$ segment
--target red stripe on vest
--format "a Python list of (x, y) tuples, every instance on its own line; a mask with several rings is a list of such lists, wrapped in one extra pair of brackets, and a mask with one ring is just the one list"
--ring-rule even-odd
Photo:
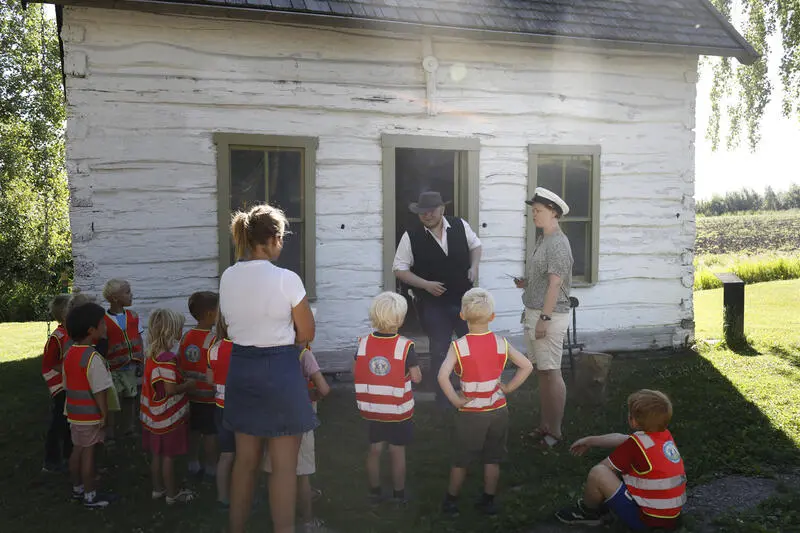
[(64, 390), (62, 374), (62, 364), (66, 353), (73, 344), (64, 326), (59, 325), (48, 338), (42, 359), (42, 375), (49, 390), (51, 397)]
[(79, 345), (73, 345), (67, 352), (63, 363), (64, 383), (66, 390), (66, 408), (67, 418), (71, 423), (82, 424), (95, 424), (100, 422), (102, 418), (102, 413), (92, 393), (88, 377), (88, 369), (93, 357), (100, 356), (93, 346)]
[(158, 381), (174, 383), (179, 386), (184, 380), (175, 361), (159, 362), (155, 357), (148, 357), (145, 362), (140, 411), (140, 416), (143, 426), (152, 433), (161, 434), (166, 433), (185, 422), (189, 412), (189, 401), (186, 394), (166, 395), (159, 395), (155, 386)]
[(124, 367), (130, 363), (132, 359), (140, 362), (144, 360), (142, 339), (139, 333), (139, 322), (138, 315), (132, 311), (126, 310), (126, 326), (124, 331), (114, 317), (108, 313), (104, 316), (107, 328), (108, 350), (106, 357), (111, 371), (115, 371)]
[(178, 355), (178, 364), (185, 378), (196, 379), (196, 388), (188, 394), (190, 401), (200, 403), (215, 403), (214, 389), (205, 379), (208, 362), (208, 352), (214, 340), (214, 336), (210, 330), (191, 328), (183, 337), (180, 343)]
[(354, 372), (354, 376), (357, 405), (362, 417), (368, 420), (387, 422), (397, 422), (409, 419), (413, 416), (414, 401), (410, 378), (406, 373), (406, 358), (413, 342), (399, 335), (391, 337), (379, 337), (372, 334), (360, 339)]
[(507, 360), (507, 344), (504, 338), (498, 336), (491, 332), (483, 334), (468, 334), (453, 343), (458, 359), (455, 372), (460, 376), (462, 394), (471, 401), (459, 410), (467, 412), (478, 412), (495, 410), (505, 406), (507, 401), (499, 386), (500, 379)]
[(679, 515), (686, 500), (686, 479), (684, 465), (670, 432), (666, 430), (662, 432), (650, 433), (638, 432), (631, 435), (646, 457), (651, 467), (648, 472), (626, 474), (622, 477), (631, 495), (645, 514), (653, 517), (669, 519)]
[(218, 407), (224, 408), (225, 392), (225, 388), (230, 364), (233, 342), (227, 339), (223, 339), (212, 346), (209, 351), (209, 367), (212, 369), (215, 392), (215, 402)]

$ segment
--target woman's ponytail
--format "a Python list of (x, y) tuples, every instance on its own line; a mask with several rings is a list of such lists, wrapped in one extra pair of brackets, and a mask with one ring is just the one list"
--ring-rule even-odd
[(248, 213), (238, 211), (233, 215), (231, 225), (231, 232), (234, 242), (235, 256), (237, 261), (247, 256), (250, 248), (248, 234), (248, 230), (247, 226), (249, 217)]

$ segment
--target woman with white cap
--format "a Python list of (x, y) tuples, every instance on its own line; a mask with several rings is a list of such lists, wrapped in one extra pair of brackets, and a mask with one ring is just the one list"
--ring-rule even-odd
[(561, 371), (561, 363), (564, 337), (569, 324), (569, 317), (573, 259), (569, 241), (559, 226), (559, 219), (569, 212), (569, 207), (559, 196), (547, 189), (537, 187), (533, 198), (525, 203), (532, 206), (533, 221), (536, 227), (542, 230), (542, 235), (538, 236), (534, 248), (527, 257), (525, 278), (515, 279), (516, 287), (525, 289), (522, 298), (525, 308), (523, 320), (528, 356), (535, 365), (539, 382), (541, 410), (539, 427), (529, 435), (540, 440), (540, 445), (551, 448), (562, 440), (561, 429), (566, 399), (566, 388)]

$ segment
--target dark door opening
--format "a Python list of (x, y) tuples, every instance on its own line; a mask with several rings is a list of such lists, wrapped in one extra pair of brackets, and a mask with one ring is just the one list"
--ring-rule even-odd
[[(395, 152), (395, 248), (404, 233), (422, 227), (418, 215), (409, 211), (409, 204), (417, 201), (420, 193), (428, 191), (438, 191), (446, 203), (445, 216), (462, 216), (459, 211), (459, 177), (461, 173), (460, 165), (462, 161), (461, 152), (452, 150), (397, 148)], [(396, 289), (408, 300), (409, 310), (406, 321), (400, 332), (406, 335), (417, 337), (424, 334), (420, 325), (418, 313), (411, 294), (419, 289), (410, 287), (396, 280)]]

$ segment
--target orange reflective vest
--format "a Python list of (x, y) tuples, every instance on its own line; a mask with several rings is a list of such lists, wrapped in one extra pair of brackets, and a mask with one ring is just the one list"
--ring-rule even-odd
[(508, 350), (506, 339), (491, 332), (481, 334), (468, 334), (453, 343), (458, 360), (454, 371), (461, 377), (461, 389), (464, 396), (471, 400), (459, 410), (467, 412), (491, 411), (506, 406), (506, 397), (499, 387), (501, 376), (506, 363)]
[(629, 492), (644, 514), (658, 518), (670, 519), (678, 516), (686, 502), (686, 476), (683, 462), (670, 432), (666, 431), (653, 433), (637, 432), (630, 436), (640, 448), (648, 460), (650, 467), (648, 471), (622, 475)]
[(63, 364), (64, 383), (66, 390), (66, 411), (68, 422), (75, 424), (98, 424), (102, 418), (102, 413), (91, 390), (88, 375), (88, 369), (93, 357), (103, 357), (91, 346), (73, 344), (66, 353)]
[(140, 362), (144, 360), (143, 349), (143, 343), (139, 331), (139, 319), (137, 314), (129, 310), (125, 311), (126, 318), (125, 329), (123, 330), (113, 315), (107, 312), (105, 316), (105, 320), (107, 328), (108, 346), (108, 351), (106, 357), (111, 371), (115, 371), (124, 367), (130, 363), (132, 359)]
[(391, 337), (379, 337), (371, 334), (359, 340), (354, 373), (355, 388), (357, 405), (362, 417), (368, 420), (386, 422), (397, 422), (409, 419), (413, 416), (414, 400), (410, 377), (406, 372), (406, 358), (413, 342), (399, 335)]
[(48, 387), (51, 397), (64, 390), (62, 376), (62, 364), (65, 354), (73, 344), (64, 326), (59, 325), (50, 335), (46, 344), (42, 360), (42, 375)]
[(209, 367), (212, 369), (213, 375), (215, 398), (215, 402), (218, 407), (224, 408), (225, 392), (226, 382), (229, 369), (233, 343), (227, 339), (223, 339), (213, 344), (208, 353), (209, 361)]
[(214, 389), (206, 380), (206, 371), (208, 367), (208, 352), (215, 339), (211, 331), (195, 328), (191, 328), (183, 337), (179, 345), (178, 358), (178, 365), (184, 377), (196, 380), (196, 388), (188, 394), (190, 402), (214, 404)]
[(186, 394), (167, 395), (164, 391), (159, 391), (155, 384), (160, 383), (173, 383), (178, 385), (184, 382), (175, 360), (163, 361), (158, 361), (158, 357), (148, 357), (145, 362), (144, 375), (140, 404), (140, 418), (144, 427), (152, 433), (160, 434), (169, 432), (186, 421), (189, 411), (189, 402)]

